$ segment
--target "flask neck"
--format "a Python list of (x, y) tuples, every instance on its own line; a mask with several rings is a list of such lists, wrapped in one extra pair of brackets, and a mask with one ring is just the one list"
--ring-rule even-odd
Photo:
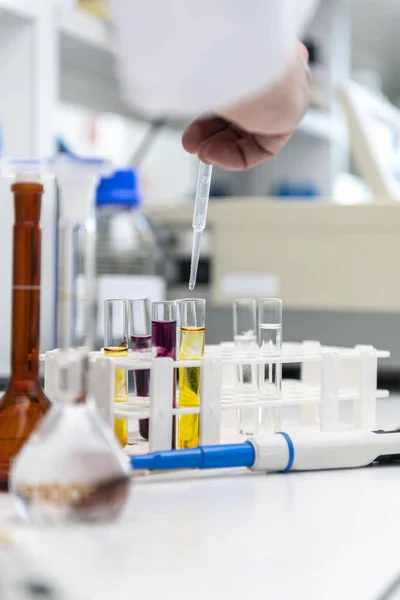
[(39, 225), (43, 187), (40, 183), (20, 182), (12, 186), (14, 197), (15, 219), (13, 234), (13, 269), (12, 292), (12, 314), (11, 367), (13, 380), (38, 380), (39, 372), (40, 302), (41, 268), (41, 230)]

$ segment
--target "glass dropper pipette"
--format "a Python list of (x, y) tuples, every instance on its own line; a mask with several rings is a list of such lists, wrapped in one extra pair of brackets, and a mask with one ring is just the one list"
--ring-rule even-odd
[(200, 253), (201, 237), (205, 228), (206, 222), (209, 198), (212, 172), (212, 165), (208, 165), (200, 161), (199, 164), (198, 176), (192, 227), (193, 227), (193, 239), (191, 261), (189, 284), (189, 289), (193, 290), (196, 284), (197, 273)]

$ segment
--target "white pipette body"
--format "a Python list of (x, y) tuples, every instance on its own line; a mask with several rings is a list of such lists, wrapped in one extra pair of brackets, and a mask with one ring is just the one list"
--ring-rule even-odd
[(199, 165), (197, 185), (194, 210), (193, 221), (192, 225), (193, 229), (193, 238), (189, 285), (189, 289), (193, 290), (196, 284), (198, 266), (200, 254), (200, 250), (202, 233), (205, 229), (209, 199), (212, 171), (212, 165), (208, 165), (200, 161)]

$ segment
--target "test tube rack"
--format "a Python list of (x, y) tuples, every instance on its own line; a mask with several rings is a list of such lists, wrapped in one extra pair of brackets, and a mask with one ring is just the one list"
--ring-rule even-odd
[[(254, 408), (280, 408), (294, 406), (300, 407), (298, 423), (284, 423), (285, 430), (305, 430), (336, 431), (344, 428), (339, 419), (339, 404), (345, 400), (353, 403), (353, 429), (374, 430), (376, 426), (376, 400), (390, 396), (388, 390), (377, 390), (377, 377), (378, 359), (388, 358), (391, 353), (368, 346), (356, 346), (352, 348), (329, 347), (313, 341), (306, 341), (302, 343), (283, 343), (281, 355), (250, 357), (238, 354), (233, 343), (224, 343), (214, 346), (206, 346), (205, 356), (199, 361), (186, 361), (163, 358), (143, 359), (132, 353), (126, 358), (105, 357), (101, 352), (91, 352), (90, 369), (90, 391), (106, 421), (112, 426), (115, 417), (136, 420), (150, 418), (148, 450), (152, 451), (171, 449), (173, 415), (200, 414), (200, 441), (202, 445), (224, 443), (237, 440), (227, 439), (223, 424), (226, 411)], [(255, 364), (257, 369), (264, 364), (299, 365), (301, 374), (300, 380), (283, 379), (279, 397), (267, 399), (255, 391), (252, 397), (242, 395), (242, 388), (236, 384), (237, 367), (244, 365)], [(200, 407), (173, 407), (171, 399), (176, 368), (197, 367), (201, 368)], [(116, 368), (123, 368), (129, 371), (151, 369), (151, 385), (149, 398), (138, 397), (130, 394), (127, 402), (114, 403), (114, 372)], [(55, 383), (53, 375), (58, 349), (45, 353), (45, 390), (50, 398), (54, 397)]]

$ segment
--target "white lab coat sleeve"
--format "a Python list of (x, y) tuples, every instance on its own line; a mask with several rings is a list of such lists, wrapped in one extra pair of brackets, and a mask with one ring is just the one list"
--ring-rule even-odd
[(115, 51), (124, 99), (129, 105), (150, 117), (172, 116), (192, 116), (237, 102), (264, 89), (282, 74), (287, 60), (296, 40), (303, 33), (318, 0), (110, 0), (114, 26)]

